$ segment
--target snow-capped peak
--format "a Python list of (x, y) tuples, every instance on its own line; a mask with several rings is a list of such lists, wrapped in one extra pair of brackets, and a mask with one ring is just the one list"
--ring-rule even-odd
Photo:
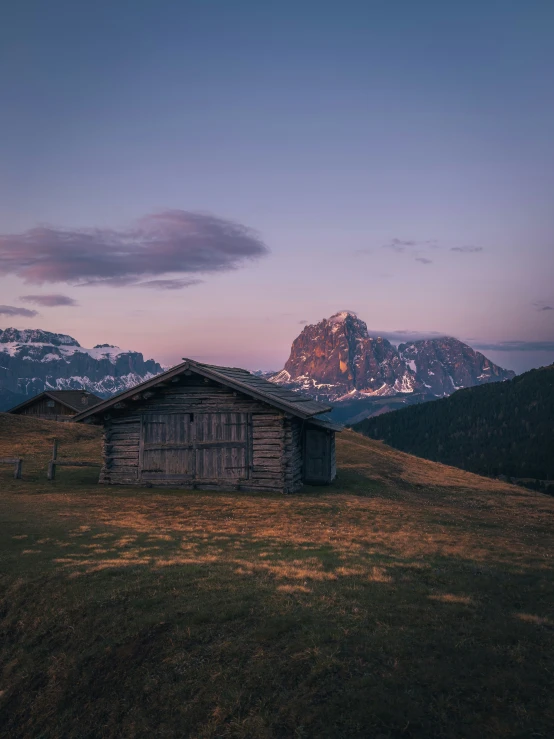
[(327, 320), (331, 324), (343, 323), (348, 317), (351, 317), (357, 319), (357, 315), (354, 311), (345, 310), (337, 313), (332, 316)]
[(37, 344), (35, 343), (57, 346), (62, 345), (80, 347), (79, 341), (68, 335), (55, 333), (39, 329), (28, 329), (20, 330), (13, 328), (8, 328), (4, 330), (0, 329), (0, 344), (14, 343)]
[(117, 346), (108, 344), (100, 344), (90, 349), (83, 350), (92, 357), (97, 359), (106, 358), (113, 359), (122, 354), (129, 353), (129, 350), (124, 350)]
[(25, 330), (7, 329), (0, 332), (0, 368), (5, 374), (0, 374), (0, 387), (21, 395), (34, 395), (48, 388), (65, 389), (85, 389), (105, 397), (143, 382), (161, 372), (163, 368), (153, 360), (144, 360), (142, 353), (126, 350), (110, 344), (98, 344), (90, 349), (83, 347), (72, 337), (40, 330)]

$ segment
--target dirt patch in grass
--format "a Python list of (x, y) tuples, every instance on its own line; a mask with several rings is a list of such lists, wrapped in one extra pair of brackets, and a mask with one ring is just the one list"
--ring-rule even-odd
[(7, 737), (83, 738), (110, 737), (440, 737), (548, 737), (554, 720), (551, 684), (551, 655), (554, 644), (552, 534), (554, 499), (402, 454), (350, 432), (341, 435), (338, 446), (339, 478), (333, 488), (309, 488), (294, 496), (104, 488), (93, 484), (88, 470), (64, 470), (53, 483), (44, 476), (52, 436), (65, 435), (59, 445), (89, 458), (100, 447), (97, 430), (47, 422), (6, 439), (0, 421), (0, 454), (13, 455), (14, 444), (32, 458), (26, 479), (17, 482), (0, 469), (0, 523), (0, 722)]

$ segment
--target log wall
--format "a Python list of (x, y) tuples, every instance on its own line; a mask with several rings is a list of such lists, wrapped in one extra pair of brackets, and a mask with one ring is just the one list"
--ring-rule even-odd
[(337, 472), (336, 463), (336, 435), (333, 431), (331, 434), (331, 443), (330, 441), (331, 449), (331, 458), (330, 479), (331, 483), (336, 477)]
[(284, 422), (285, 426), (285, 447), (286, 451), (285, 460), (285, 493), (291, 493), (295, 492), (301, 488), (303, 484), (303, 422), (296, 418), (287, 417)]

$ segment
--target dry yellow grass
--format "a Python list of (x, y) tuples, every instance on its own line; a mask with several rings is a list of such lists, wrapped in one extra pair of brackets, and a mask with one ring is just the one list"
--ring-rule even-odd
[(53, 437), (60, 439), (60, 456), (91, 458), (101, 449), (97, 429), (0, 415), (0, 456), (24, 456), (24, 481), (14, 481), (8, 468), (0, 469), (4, 606), (0, 711), (9, 737), (186, 736), (197, 737), (546, 737), (553, 722), (549, 651), (553, 645), (552, 498), (403, 454), (350, 431), (338, 436), (339, 479), (331, 488), (308, 488), (296, 496), (101, 487), (94, 484), (97, 469), (61, 469), (57, 480), (50, 484), (44, 475)]
[[(27, 479), (31, 476), (33, 480), (42, 469), (46, 473), (47, 462), (51, 458), (52, 446), (55, 437), (60, 441), (60, 456), (70, 457), (75, 456), (82, 459), (100, 459), (101, 451), (101, 432), (99, 428), (81, 424), (65, 423), (34, 419), (29, 416), (20, 416), (0, 413), (0, 457), (24, 457), (24, 472)], [(0, 468), (0, 473), (4, 468)]]

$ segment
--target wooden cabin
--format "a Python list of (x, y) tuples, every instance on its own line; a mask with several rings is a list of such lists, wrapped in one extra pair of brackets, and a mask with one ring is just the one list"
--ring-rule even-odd
[(69, 421), (83, 410), (87, 410), (103, 400), (92, 393), (82, 390), (49, 390), (41, 393), (8, 410), (8, 413), (31, 416), (48, 420), (63, 421)]
[(176, 367), (77, 415), (74, 420), (104, 425), (104, 462), (99, 481), (106, 484), (167, 485), (191, 488), (257, 490), (293, 493), (305, 484), (328, 484), (336, 477), (335, 432), (341, 428), (325, 418), (331, 407), (271, 383), (242, 369), (214, 366), (187, 359)]

